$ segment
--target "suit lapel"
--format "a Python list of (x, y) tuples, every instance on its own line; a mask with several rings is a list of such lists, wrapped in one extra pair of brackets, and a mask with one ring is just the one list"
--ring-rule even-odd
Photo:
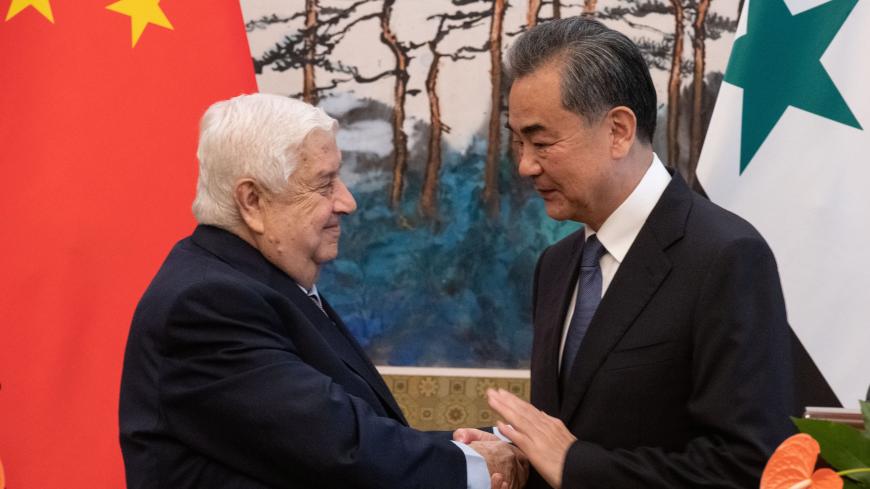
[[(534, 361), (532, 378), (536, 380), (532, 386), (532, 400), (535, 406), (552, 416), (557, 416), (559, 411), (559, 352), (565, 318), (579, 272), (579, 262), (585, 230), (581, 229), (572, 235), (573, 243), (568, 257), (553, 256), (546, 262), (556, 264), (555, 270), (542, 270), (541, 276), (546, 278), (547, 283), (537, 285), (541, 293), (540, 300), (536, 307), (535, 327), (536, 331), (533, 357)], [(569, 266), (561, 266), (567, 258)]]
[(301, 290), (298, 285), (287, 277), (281, 277), (280, 285), (273, 282), (274, 286), (294, 303), (305, 315), (344, 364), (369, 386), (384, 407), (401, 421), (407, 423), (400, 409), (396, 404), (382, 378), (368, 359), (356, 340), (345, 326), (337, 314), (329, 305), (321, 294), (321, 298), (326, 314), (318, 308), (314, 301)]
[[(330, 318), (332, 318), (336, 329), (356, 353), (354, 357), (355, 361), (347, 365), (367, 381), (369, 385), (379, 397), (382, 402), (388, 409), (393, 411), (393, 415), (406, 424), (408, 424), (401, 409), (396, 402), (395, 399), (384, 382), (383, 378), (369, 359), (358, 342), (340, 318), (338, 314), (334, 311), (325, 299), (321, 296), (322, 301), (325, 309)], [(344, 362), (348, 363), (346, 357)]]
[(674, 175), (671, 182), (654, 208), (619, 267), (593, 318), (581, 345), (571, 372), (570, 387), (565, 394), (559, 413), (560, 419), (569, 420), (581, 402), (592, 381), (607, 357), (627, 331), (666, 278), (672, 266), (664, 250), (674, 242), (683, 236), (686, 219), (691, 208), (691, 192), (679, 175)]

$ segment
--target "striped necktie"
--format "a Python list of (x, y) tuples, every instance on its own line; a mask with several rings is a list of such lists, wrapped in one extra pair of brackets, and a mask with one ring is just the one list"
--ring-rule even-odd
[(313, 289), (307, 293), (308, 297), (312, 300), (323, 313), (326, 314), (325, 310), (324, 308), (320, 297), (316, 290)]
[(317, 291), (317, 285), (311, 285), (311, 291), (300, 285), (299, 288), (307, 295), (309, 299), (316, 304), (318, 309), (320, 309), (328, 318), (330, 314), (326, 314), (326, 309), (323, 308), (323, 302), (320, 298), (320, 295)]

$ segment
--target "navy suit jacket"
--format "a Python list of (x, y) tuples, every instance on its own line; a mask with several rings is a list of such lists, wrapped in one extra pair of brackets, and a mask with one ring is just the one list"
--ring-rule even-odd
[[(775, 259), (762, 237), (744, 220), (718, 207), (691, 191), (679, 175), (674, 176), (634, 241), (602, 299), (577, 354), (565, 393), (559, 393), (558, 362), (561, 333), (577, 275), (584, 234), (582, 229), (545, 250), (539, 260), (534, 281), (534, 337), (531, 364), (531, 402), (549, 415), (560, 418), (579, 440), (568, 451), (563, 476), (563, 488), (757, 488), (761, 470), (775, 447), (794, 431), (788, 417), (794, 410), (792, 347)], [(529, 488), (548, 487), (536, 473), (532, 475)]]
[(466, 488), (465, 456), (446, 436), (420, 432), (409, 428), (402, 412), (374, 367), (329, 304), (324, 300), (325, 315), (288, 276), (266, 260), (256, 249), (228, 231), (200, 225), (193, 234), (174, 247), (139, 303), (134, 316), (125, 355), (120, 400), (120, 435), (129, 489), (244, 488)]

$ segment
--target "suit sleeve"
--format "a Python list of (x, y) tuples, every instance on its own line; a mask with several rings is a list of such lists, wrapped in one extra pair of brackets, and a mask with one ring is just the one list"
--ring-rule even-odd
[(291, 485), (331, 488), (355, 487), (364, 488), (466, 488), (465, 456), (451, 441), (414, 430), (390, 418), (377, 415), (366, 402), (350, 394), (324, 374), (303, 361), (283, 328), (292, 328), (296, 317), (280, 317), (264, 296), (252, 290), (230, 284), (213, 284), (189, 289), (176, 299), (169, 316), (160, 375), (163, 418), (173, 433), (194, 450), (276, 488)]
[(784, 302), (774, 259), (769, 248), (761, 238), (747, 238), (733, 241), (723, 249), (712, 263), (702, 284), (692, 323), (692, 384), (688, 408), (692, 426), (697, 435), (680, 451), (667, 451), (659, 447), (611, 450), (580, 440), (569, 449), (563, 473), (563, 487), (591, 489), (621, 487), (668, 488), (724, 488), (757, 487), (764, 464), (777, 445), (794, 431), (788, 417), (792, 402), (791, 356)]

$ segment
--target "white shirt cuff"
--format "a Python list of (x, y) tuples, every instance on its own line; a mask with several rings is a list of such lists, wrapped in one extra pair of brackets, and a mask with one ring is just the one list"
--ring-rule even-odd
[(491, 487), (490, 476), (486, 462), (483, 456), (478, 453), (468, 445), (454, 441), (452, 442), (462, 450), (466, 458), (467, 478), (467, 489), (488, 489)]
[(492, 429), (493, 434), (502, 440), (508, 443), (512, 443), (510, 439), (501, 434), (498, 428), (498, 427), (493, 426)]

